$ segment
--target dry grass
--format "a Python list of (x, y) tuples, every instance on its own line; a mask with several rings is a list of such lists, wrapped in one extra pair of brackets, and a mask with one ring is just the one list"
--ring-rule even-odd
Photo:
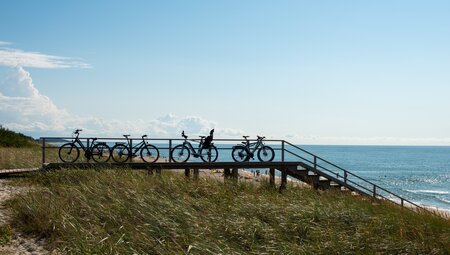
[(0, 169), (8, 169), (23, 168), (40, 167), (42, 159), (41, 152), (39, 147), (35, 146), (36, 147), (20, 148), (8, 148), (0, 147)]
[(450, 254), (450, 221), (427, 214), (418, 214), (387, 204), (372, 205), (371, 201), (364, 201), (346, 194), (317, 191), (290, 187), (282, 195), (264, 183), (258, 186), (248, 183), (221, 182), (213, 179), (201, 179), (197, 181), (186, 179), (181, 175), (166, 173), (161, 176), (148, 176), (144, 173), (127, 170), (70, 170), (65, 171), (34, 174), (23, 182), (41, 187), (14, 199), (10, 204), (14, 210), (14, 226), (22, 231), (47, 237), (51, 248), (56, 248), (67, 254), (260, 254), (371, 254), (375, 253), (396, 254)]

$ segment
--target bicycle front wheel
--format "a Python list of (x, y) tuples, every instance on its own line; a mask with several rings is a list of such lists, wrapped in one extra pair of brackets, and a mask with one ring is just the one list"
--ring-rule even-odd
[(205, 162), (214, 162), (217, 160), (218, 156), (218, 152), (217, 148), (213, 145), (212, 145), (208, 147), (210, 148), (202, 148), (200, 151), (201, 159)]
[(159, 156), (159, 150), (154, 146), (150, 144), (146, 144), (141, 150), (140, 154), (141, 158), (144, 162), (151, 163), (155, 162), (158, 160)]
[(241, 162), (248, 161), (249, 159), (249, 154), (245, 147), (243, 146), (234, 146), (232, 152), (232, 157), (235, 162)]
[(189, 159), (190, 155), (190, 152), (187, 146), (181, 144), (174, 147), (171, 152), (171, 157), (174, 162), (180, 163), (185, 162)]
[(115, 162), (122, 163), (126, 162), (128, 160), (130, 156), (130, 152), (127, 146), (123, 144), (116, 144), (112, 149), (112, 158)]
[(79, 150), (74, 143), (68, 143), (64, 144), (59, 148), (58, 155), (61, 161), (65, 163), (72, 163), (76, 161), (78, 159), (79, 155)]
[(275, 155), (274, 151), (271, 147), (267, 146), (263, 146), (258, 152), (258, 159), (263, 162), (268, 162), (273, 160)]
[(91, 152), (91, 156), (94, 161), (100, 163), (106, 162), (110, 159), (111, 155), (111, 150), (109, 146), (105, 144), (101, 143), (97, 144), (95, 144), (92, 148)]

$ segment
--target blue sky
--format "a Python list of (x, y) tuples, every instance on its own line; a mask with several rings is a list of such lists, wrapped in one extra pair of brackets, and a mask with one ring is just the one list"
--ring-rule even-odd
[(4, 1), (0, 3), (0, 123), (14, 129), (37, 136), (67, 134), (71, 128), (82, 127), (91, 135), (131, 133), (137, 135), (144, 133), (155, 136), (178, 136), (182, 128), (192, 133), (204, 133), (213, 126), (222, 137), (257, 134), (309, 144), (375, 144), (450, 145), (450, 14), (450, 1), (391, 1)]

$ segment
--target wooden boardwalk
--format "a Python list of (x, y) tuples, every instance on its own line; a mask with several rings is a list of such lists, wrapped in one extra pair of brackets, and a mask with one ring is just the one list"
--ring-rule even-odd
[(22, 168), (20, 169), (0, 169), (0, 177), (8, 176), (10, 175), (24, 173), (38, 171), (42, 169), (43, 168)]

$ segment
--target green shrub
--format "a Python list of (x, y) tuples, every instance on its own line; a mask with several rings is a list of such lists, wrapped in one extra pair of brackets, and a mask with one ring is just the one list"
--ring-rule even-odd
[(0, 147), (29, 147), (38, 146), (38, 144), (31, 137), (23, 135), (23, 134), (12, 131), (0, 125)]

